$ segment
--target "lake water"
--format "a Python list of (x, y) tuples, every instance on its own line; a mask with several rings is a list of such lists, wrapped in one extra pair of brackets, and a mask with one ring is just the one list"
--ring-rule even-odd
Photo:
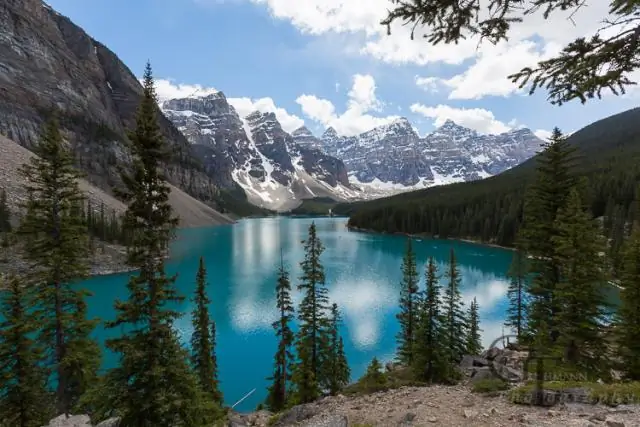
[[(339, 305), (344, 317), (342, 332), (353, 379), (360, 377), (373, 356), (385, 361), (394, 358), (395, 336), (399, 329), (395, 317), (398, 303), (401, 260), (405, 249), (406, 237), (349, 232), (346, 228), (346, 218), (280, 218), (244, 219), (235, 225), (182, 230), (173, 248), (173, 258), (167, 267), (169, 273), (179, 272), (177, 287), (187, 298), (179, 308), (186, 315), (175, 324), (187, 343), (191, 334), (190, 313), (193, 308), (191, 300), (199, 257), (204, 256), (208, 273), (208, 292), (212, 302), (210, 311), (217, 324), (217, 354), (221, 387), (227, 404), (232, 405), (256, 387), (255, 392), (235, 408), (240, 411), (251, 411), (266, 397), (267, 377), (271, 374), (276, 342), (271, 323), (276, 318), (275, 297), (276, 270), (279, 264), (281, 247), (285, 264), (290, 268), (295, 302), (301, 300), (295, 285), (300, 274), (299, 263), (303, 257), (302, 240), (306, 238), (309, 225), (315, 220), (319, 237), (326, 248), (321, 258), (326, 274), (331, 300)], [(513, 255), (508, 250), (458, 242), (438, 240), (415, 240), (414, 244), (422, 274), (427, 257), (435, 256), (442, 273), (448, 259), (449, 250), (452, 246), (456, 252), (462, 278), (462, 294), (466, 303), (476, 297), (479, 304), (485, 346), (502, 335), (502, 325), (506, 307), (507, 280), (505, 275)], [(83, 284), (95, 294), (89, 300), (89, 314), (105, 320), (114, 318), (113, 301), (127, 298), (127, 274), (91, 278)], [(99, 329), (97, 333), (100, 342), (120, 331)], [(104, 354), (105, 369), (118, 362), (113, 354)]]

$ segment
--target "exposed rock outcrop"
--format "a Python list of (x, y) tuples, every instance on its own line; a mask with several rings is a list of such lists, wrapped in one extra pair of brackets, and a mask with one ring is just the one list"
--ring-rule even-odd
[[(117, 166), (131, 161), (125, 141), (126, 130), (132, 127), (143, 89), (136, 77), (118, 57), (104, 45), (90, 37), (86, 32), (40, 0), (5, 0), (0, 3), (0, 133), (29, 149), (38, 141), (42, 124), (54, 108), (65, 138), (70, 142), (78, 165), (87, 173), (88, 181), (107, 192), (120, 180)], [(172, 183), (201, 200), (213, 201), (218, 190), (206, 174), (200, 171), (190, 145), (186, 139), (162, 113), (159, 120), (162, 132), (172, 149), (173, 159), (165, 170)]]

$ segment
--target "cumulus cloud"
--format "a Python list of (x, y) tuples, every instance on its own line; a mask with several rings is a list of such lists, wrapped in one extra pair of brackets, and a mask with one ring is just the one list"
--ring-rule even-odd
[(551, 132), (547, 130), (541, 129), (539, 129), (533, 132), (538, 137), (546, 141), (551, 136)]
[(448, 118), (458, 124), (485, 134), (497, 134), (509, 131), (513, 127), (495, 118), (494, 114), (488, 110), (480, 108), (456, 108), (441, 104), (434, 107), (430, 107), (419, 103), (415, 103), (410, 106), (410, 110), (425, 117), (433, 119), (433, 126), (442, 126)]
[(155, 88), (160, 102), (170, 99), (183, 98), (197, 96), (204, 96), (219, 92), (214, 88), (206, 87), (196, 84), (187, 84), (175, 83), (174, 79), (168, 78), (170, 79), (155, 79)]
[(241, 117), (244, 117), (255, 111), (259, 111), (264, 113), (269, 112), (273, 112), (285, 131), (291, 132), (304, 125), (304, 120), (297, 116), (289, 113), (283, 108), (276, 106), (272, 98), (268, 97), (256, 99), (252, 99), (247, 97), (243, 97), (239, 98), (228, 98), (228, 102), (236, 109)]
[(379, 111), (384, 104), (377, 98), (375, 79), (370, 75), (355, 74), (353, 78), (353, 83), (348, 95), (347, 109), (344, 113), (338, 114), (334, 105), (331, 101), (306, 94), (300, 95), (296, 100), (305, 115), (311, 119), (327, 127), (331, 126), (341, 135), (349, 136), (361, 133), (381, 125), (389, 123), (398, 118), (398, 116), (377, 117), (368, 113)]
[[(518, 87), (505, 77), (525, 66), (532, 66), (575, 38), (593, 34), (602, 27), (602, 20), (608, 16), (609, 2), (598, 0), (587, 0), (579, 10), (555, 11), (549, 19), (543, 18), (543, 8), (525, 17), (522, 23), (513, 23), (509, 39), (494, 46), (487, 42), (478, 47), (478, 39), (470, 37), (462, 40), (457, 44), (432, 46), (423, 39), (424, 30), (418, 27), (413, 41), (409, 36), (411, 26), (404, 26), (399, 20), (393, 23), (390, 36), (380, 22), (395, 5), (389, 0), (305, 0), (249, 0), (255, 4), (266, 7), (274, 18), (288, 21), (302, 33), (314, 35), (335, 34), (351, 34), (359, 46), (354, 52), (375, 58), (386, 63), (423, 65), (431, 63), (441, 63), (459, 65), (470, 59), (475, 59), (466, 71), (461, 74), (439, 81), (450, 88), (452, 99), (478, 99), (487, 95), (508, 96), (518, 91)], [(436, 80), (430, 80), (418, 84), (432, 91)], [(487, 7), (481, 7), (482, 13), (488, 14)], [(344, 48), (346, 55), (355, 50)]]

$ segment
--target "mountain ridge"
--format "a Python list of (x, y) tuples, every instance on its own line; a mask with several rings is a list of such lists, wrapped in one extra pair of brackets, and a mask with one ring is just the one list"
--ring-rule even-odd
[[(498, 175), (479, 181), (459, 183), (396, 195), (371, 201), (337, 205), (323, 205), (321, 209), (333, 208), (337, 213), (351, 215), (349, 221), (351, 227), (381, 232), (395, 232), (477, 240), (507, 246), (512, 245), (521, 222), (525, 192), (535, 174), (536, 156)], [(567, 142), (577, 150), (576, 176), (586, 178), (586, 205), (594, 217), (606, 217), (606, 233), (614, 233), (616, 227), (625, 227), (619, 224), (629, 223), (637, 216), (634, 204), (635, 192), (640, 181), (640, 108), (635, 108), (601, 119), (567, 136)], [(617, 226), (611, 225), (615, 218)]]
[[(273, 112), (253, 112), (242, 118), (221, 91), (213, 93), (166, 100), (162, 104), (163, 111), (186, 136), (205, 163), (205, 170), (216, 170), (219, 175), (216, 179), (228, 186), (235, 182), (243, 189), (252, 203), (281, 211), (293, 210), (306, 199), (328, 197), (338, 201), (365, 200), (437, 185), (480, 179), (496, 174), (525, 160), (533, 155), (542, 142), (528, 129), (516, 129), (497, 135), (483, 135), (448, 120), (433, 132), (420, 136), (416, 129), (406, 117), (400, 117), (388, 124), (376, 127), (353, 137), (341, 136), (334, 128), (328, 127), (319, 138), (304, 125), (289, 133), (285, 132)], [(259, 147), (249, 140), (251, 136), (260, 139)], [(272, 177), (275, 185), (266, 184)], [(305, 175), (294, 179), (292, 174)], [(293, 163), (293, 157), (301, 158)], [(218, 107), (210, 108), (215, 102)]]
[(254, 111), (245, 117), (241, 117), (227, 99), (223, 91), (211, 94), (166, 100), (160, 105), (164, 112), (190, 142), (203, 160), (205, 168), (224, 186), (239, 185), (253, 204), (276, 210), (285, 211), (296, 207), (302, 199), (327, 196), (343, 201), (356, 196), (356, 191), (349, 183), (344, 165), (340, 160), (330, 157), (313, 147), (297, 143), (291, 135), (283, 130), (274, 113)]

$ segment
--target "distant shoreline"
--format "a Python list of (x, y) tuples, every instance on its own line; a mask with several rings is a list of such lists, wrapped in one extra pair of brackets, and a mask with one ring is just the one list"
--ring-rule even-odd
[(504, 246), (492, 243), (484, 242), (478, 240), (461, 238), (448, 238), (444, 239), (435, 237), (427, 233), (417, 233), (415, 234), (403, 232), (396, 232), (392, 233), (386, 232), (381, 232), (363, 228), (351, 226), (347, 225), (347, 229), (351, 231), (374, 234), (383, 235), (398, 235), (410, 237), (415, 238), (420, 238), (436, 240), (445, 240), (462, 242), (482, 246), (514, 251), (517, 249), (510, 247)]

